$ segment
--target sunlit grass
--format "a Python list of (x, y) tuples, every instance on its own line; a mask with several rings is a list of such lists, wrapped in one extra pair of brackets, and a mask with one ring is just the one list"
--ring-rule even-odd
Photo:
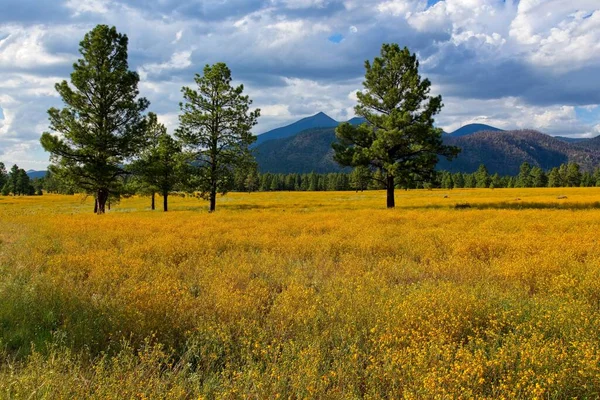
[[(594, 398), (600, 395), (600, 188), (397, 191), (397, 209), (386, 210), (384, 192), (293, 192), (230, 194), (218, 199), (217, 212), (209, 215), (205, 201), (172, 196), (169, 214), (149, 210), (149, 198), (124, 199), (105, 216), (92, 215), (93, 201), (78, 196), (0, 197), (0, 345), (4, 351), (0, 371), (0, 397), (130, 398), (163, 397), (347, 398), (352, 397), (381, 398), (387, 397)], [(471, 208), (457, 209), (456, 204), (468, 204)]]

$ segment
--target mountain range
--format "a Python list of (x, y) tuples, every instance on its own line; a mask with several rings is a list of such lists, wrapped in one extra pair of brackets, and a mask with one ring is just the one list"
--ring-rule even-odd
[[(586, 171), (600, 165), (600, 136), (592, 139), (556, 137), (532, 130), (505, 130), (482, 124), (468, 124), (451, 133), (444, 134), (443, 139), (446, 144), (458, 146), (463, 150), (456, 159), (450, 162), (442, 158), (437, 168), (457, 172), (474, 172), (480, 164), (485, 164), (490, 173), (517, 175), (520, 165), (524, 162), (539, 166), (546, 170), (566, 162), (577, 162)], [(254, 150), (261, 172), (283, 173), (338, 172), (343, 170), (333, 159), (333, 151), (330, 144), (336, 140), (335, 127), (338, 123), (324, 114), (320, 113), (314, 116), (301, 120), (303, 126), (308, 125), (312, 128), (302, 130), (298, 123), (287, 126), (284, 136), (260, 140)], [(358, 125), (365, 120), (358, 119), (349, 121)], [(318, 121), (327, 121), (329, 126), (319, 126)]]
[[(491, 173), (516, 175), (520, 166), (524, 161), (547, 170), (566, 162), (576, 162), (586, 170), (590, 170), (600, 165), (600, 136), (590, 139), (552, 136), (533, 130), (503, 130), (486, 124), (468, 124), (450, 133), (443, 133), (443, 139), (446, 144), (458, 146), (462, 151), (456, 159), (450, 162), (442, 158), (438, 164), (438, 168), (455, 172), (474, 172), (480, 164), (485, 164)], [(261, 172), (284, 173), (321, 173), (349, 171), (340, 167), (333, 159), (331, 144), (336, 140), (335, 129), (340, 123), (322, 112), (291, 124), (259, 135), (252, 148)], [(32, 178), (45, 176), (46, 171), (35, 171), (31, 170), (26, 172)], [(355, 117), (347, 122), (356, 125), (366, 122), (362, 118)]]

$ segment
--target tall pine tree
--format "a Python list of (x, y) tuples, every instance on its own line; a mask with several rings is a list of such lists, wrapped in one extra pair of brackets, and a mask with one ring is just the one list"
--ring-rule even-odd
[(407, 48), (402, 49), (396, 44), (384, 44), (381, 49), (381, 56), (374, 59), (373, 63), (365, 62), (366, 71), (363, 91), (357, 93), (359, 103), (355, 108), (355, 113), (359, 116), (365, 118), (367, 122), (357, 127), (347, 123), (341, 124), (335, 131), (340, 143), (334, 143), (335, 160), (343, 166), (370, 166), (380, 171), (383, 176), (383, 182), (387, 191), (387, 208), (395, 207), (394, 189), (397, 184), (403, 187), (413, 187), (419, 182), (433, 181), (439, 154), (450, 159), (458, 154), (459, 148), (442, 145), (442, 130), (434, 127), (434, 116), (441, 112), (442, 102), (441, 96), (430, 96), (430, 80), (421, 78), (418, 72), (419, 64), (415, 54), (411, 54)]
[(216, 208), (216, 193), (224, 194), (234, 188), (234, 171), (252, 161), (249, 147), (256, 139), (251, 130), (260, 114), (260, 110), (250, 111), (251, 101), (248, 96), (243, 95), (244, 86), (231, 87), (231, 70), (223, 63), (217, 63), (212, 66), (206, 65), (202, 75), (196, 74), (197, 91), (186, 86), (182, 90), (185, 102), (181, 104), (180, 127), (176, 134), (194, 156), (195, 188), (201, 192), (202, 197), (210, 201), (209, 209), (212, 213)]
[(80, 190), (96, 197), (95, 211), (99, 214), (105, 213), (105, 206), (109, 196), (118, 197), (121, 190), (121, 177), (127, 174), (123, 166), (139, 149), (143, 143), (144, 131), (144, 120), (141, 113), (150, 105), (146, 98), (138, 98), (138, 73), (129, 70), (127, 55), (128, 40), (126, 35), (118, 33), (114, 27), (98, 25), (84, 37), (79, 50), (82, 56), (74, 65), (70, 84), (65, 81), (54, 86), (66, 105), (62, 110), (52, 108), (48, 111), (51, 130), (61, 135), (54, 135), (47, 132), (42, 135), (41, 142), (44, 149), (51, 153), (51, 171)]

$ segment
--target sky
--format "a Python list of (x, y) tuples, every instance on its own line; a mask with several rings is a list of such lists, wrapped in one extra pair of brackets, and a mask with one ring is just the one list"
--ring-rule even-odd
[(382, 43), (399, 43), (418, 55), (421, 75), (431, 80), (433, 94), (442, 94), (444, 107), (435, 124), (450, 132), (468, 123), (484, 123), (506, 129), (535, 129), (553, 135), (594, 137), (600, 133), (600, 0), (181, 0), (0, 0), (0, 161), (29, 169), (44, 170), (50, 161), (38, 142), (42, 133), (48, 130), (47, 109), (64, 105), (53, 87), (56, 83), (69, 78), (73, 63), (79, 58), (78, 47), (84, 34), (98, 24), (110, 24), (129, 37), (129, 66), (140, 74), (140, 92), (152, 102), (149, 111), (155, 112), (172, 133), (177, 126), (182, 86), (192, 86), (194, 77), (205, 65), (223, 61), (231, 68), (236, 85), (241, 83), (262, 114), (254, 133), (261, 133), (321, 111), (340, 121), (353, 117), (357, 91), (362, 88), (365, 61), (378, 56)]

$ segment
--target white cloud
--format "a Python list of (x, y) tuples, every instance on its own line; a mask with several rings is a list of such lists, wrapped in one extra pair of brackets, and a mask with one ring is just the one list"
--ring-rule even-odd
[(420, 0), (388, 0), (378, 4), (377, 9), (380, 13), (395, 16), (405, 16), (407, 13), (415, 11), (424, 9), (426, 5), (426, 1)]
[(532, 129), (553, 135), (578, 136), (596, 136), (593, 124), (585, 124), (578, 120), (574, 106), (535, 106), (527, 104), (517, 98), (513, 97), (485, 100), (468, 100), (451, 97), (444, 97), (445, 106), (437, 120), (438, 124), (447, 132), (451, 132), (467, 124), (476, 123), (482, 123), (505, 129)]
[(597, 0), (574, 0), (570, 1), (556, 0), (522, 0), (519, 4), (517, 14), (510, 25), (510, 36), (518, 43), (522, 45), (528, 59), (533, 64), (564, 71), (580, 68), (589, 65), (600, 65), (600, 5)]
[(65, 6), (73, 11), (73, 16), (78, 16), (85, 13), (100, 14), (104, 14), (108, 12), (110, 4), (110, 1), (106, 0), (66, 0)]
[(322, 8), (328, 4), (328, 0), (272, 0), (272, 4), (281, 4), (290, 9), (297, 9), (318, 8)]
[(183, 35), (183, 30), (178, 30), (175, 36), (174, 42), (173, 40), (172, 44), (176, 44), (177, 43), (182, 39)]
[(73, 59), (67, 55), (61, 54), (52, 54), (47, 51), (43, 44), (43, 42), (49, 32), (41, 26), (32, 26), (28, 28), (12, 25), (0, 26), (0, 58), (0, 67), (25, 70), (35, 68), (66, 64)]
[(164, 71), (173, 70), (184, 69), (192, 65), (191, 57), (193, 52), (189, 49), (188, 51), (184, 51), (173, 53), (169, 61), (161, 63), (153, 63), (144, 65), (139, 68), (139, 74), (142, 79), (147, 79), (148, 74), (158, 74)]

